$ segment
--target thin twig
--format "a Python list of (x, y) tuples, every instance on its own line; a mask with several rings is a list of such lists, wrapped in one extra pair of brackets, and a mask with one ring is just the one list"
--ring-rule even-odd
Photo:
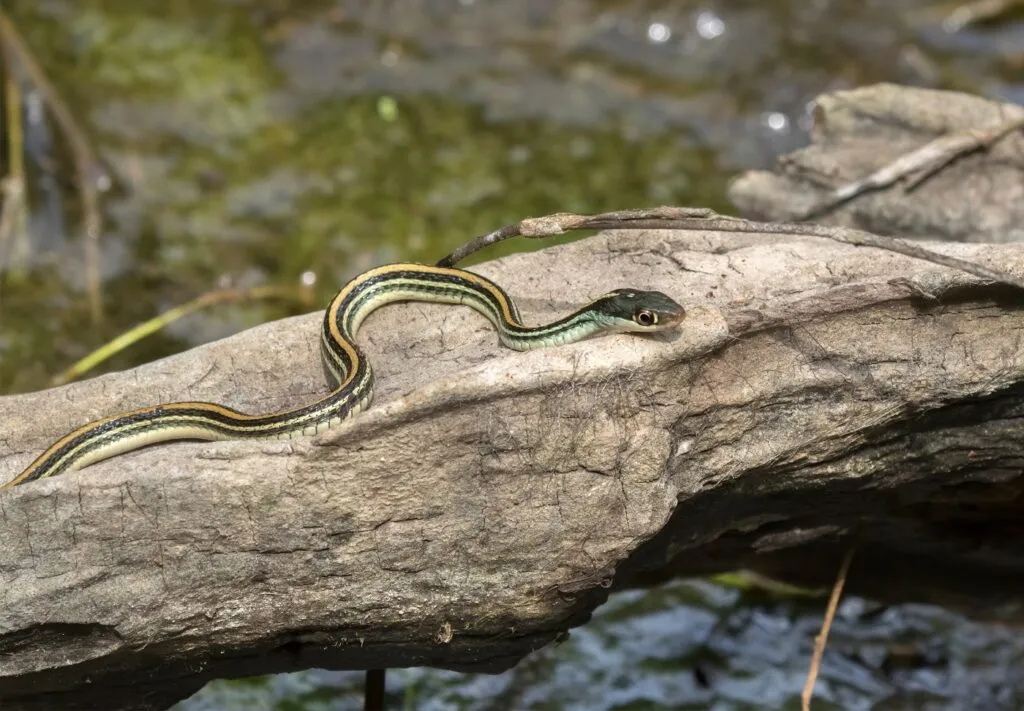
[(972, 129), (939, 137), (914, 150), (902, 155), (866, 177), (846, 184), (835, 189), (811, 208), (791, 218), (799, 221), (819, 218), (864, 193), (887, 187), (902, 179), (906, 179), (905, 191), (911, 191), (943, 167), (962, 155), (989, 147), (994, 143), (1013, 132), (1024, 127), (1024, 111), (1019, 115), (988, 130)]
[(855, 546), (851, 546), (845, 554), (834, 584), (819, 634), (815, 638), (814, 648), (806, 682), (801, 696), (802, 704), (802, 711), (810, 711), (810, 704), (828, 636), (845, 582), (846, 578), (855, 550)]
[(8, 140), (10, 173), (20, 181), (24, 181), (24, 143), (22, 117), (22, 97), (16, 80), (13, 74), (13, 59), (12, 54), (4, 44), (0, 43), (0, 50), (3, 54), (4, 65), (7, 70), (4, 74), (4, 92)]
[(611, 212), (592, 216), (569, 213), (556, 213), (548, 216), (527, 218), (471, 240), (437, 262), (437, 266), (453, 266), (475, 252), (510, 238), (519, 236), (538, 239), (562, 234), (571, 231), (590, 229), (674, 229), (678, 220), (689, 218), (708, 218), (718, 216), (712, 210), (705, 208), (670, 207), (663, 206), (654, 208), (644, 208)]
[(720, 221), (712, 220), (699, 229), (711, 229), (721, 231), (758, 232), (820, 237), (856, 246), (873, 247), (959, 270), (990, 281), (1007, 284), (1024, 289), (1024, 279), (1004, 271), (990, 268), (970, 261), (932, 251), (912, 242), (897, 238), (878, 235), (868, 232), (846, 227), (818, 225), (810, 223), (787, 223), (742, 222), (742, 228), (737, 227), (735, 220)]
[(459, 248), (438, 262), (438, 266), (452, 266), (479, 249), (513, 237), (543, 238), (581, 229), (669, 229), (812, 236), (857, 246), (873, 247), (959, 270), (993, 282), (1003, 283), (1024, 289), (1024, 278), (966, 260), (935, 252), (908, 241), (845, 227), (820, 225), (809, 223), (782, 223), (750, 221), (716, 213), (709, 209), (664, 206), (606, 213), (591, 216), (568, 213), (560, 213), (537, 218), (528, 218), (475, 239)]
[(1005, 14), (1008, 20), (1010, 14), (1024, 5), (1021, 0), (974, 0), (969, 2), (959, 5), (943, 19), (942, 26), (945, 31), (950, 33), (957, 32), (967, 27), (985, 22), (992, 22)]
[(384, 700), (386, 684), (386, 669), (374, 669), (366, 671), (364, 687), (364, 711), (384, 711)]
[(296, 286), (273, 285), (250, 288), (227, 288), (208, 292), (184, 304), (167, 311), (128, 330), (81, 359), (64, 371), (51, 379), (51, 386), (64, 384), (80, 377), (119, 352), (188, 315), (212, 305), (226, 302), (247, 301), (275, 298), (295, 299), (307, 305), (311, 300), (312, 290), (307, 284)]
[(24, 145), (22, 115), (22, 99), (17, 82), (11, 73), (11, 55), (0, 42), (0, 48), (6, 69), (3, 78), (6, 120), (7, 153), (9, 157), (9, 171), (0, 184), (0, 193), (3, 197), (3, 203), (0, 209), (0, 272), (4, 271), (13, 255), (17, 254), (19, 242), (26, 237), (25, 177), (23, 155)]
[(84, 132), (79, 127), (72, 114), (48, 79), (40, 64), (6, 14), (0, 9), (0, 41), (8, 52), (14, 56), (20, 66), (44, 99), (69, 143), (76, 171), (76, 183), (82, 202), (85, 243), (85, 268), (91, 315), (94, 323), (102, 321), (102, 307), (99, 260), (99, 241), (103, 228), (99, 202), (100, 185), (109, 185), (110, 179), (91, 147)]
[(17, 261), (17, 257), (12, 257), (18, 244), (18, 235), (24, 233), (20, 226), (24, 221), (25, 208), (24, 191), (24, 183), (13, 176), (8, 176), (0, 180), (0, 194), (3, 200), (0, 210), (0, 275), (6, 272), (9, 263)]

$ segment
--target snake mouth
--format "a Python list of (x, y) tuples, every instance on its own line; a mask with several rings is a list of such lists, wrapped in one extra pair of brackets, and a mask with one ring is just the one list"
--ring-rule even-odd
[(666, 314), (661, 317), (659, 324), (664, 330), (672, 329), (680, 326), (685, 319), (686, 315), (685, 311), (681, 310), (679, 312)]

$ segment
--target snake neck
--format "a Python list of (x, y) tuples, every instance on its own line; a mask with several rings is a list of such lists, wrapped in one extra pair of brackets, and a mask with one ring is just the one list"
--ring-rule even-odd
[(531, 327), (524, 324), (514, 302), (503, 289), (489, 280), (476, 274), (460, 270), (412, 265), (393, 265), (365, 273), (345, 286), (337, 295), (325, 315), (323, 349), (325, 368), (329, 380), (338, 385), (344, 385), (353, 362), (366, 361), (354, 343), (358, 329), (369, 314), (390, 303), (413, 301), (468, 306), (487, 318), (495, 328), (502, 344), (507, 348), (522, 351), (572, 343), (608, 330), (611, 326), (587, 307), (556, 321), (544, 325)]

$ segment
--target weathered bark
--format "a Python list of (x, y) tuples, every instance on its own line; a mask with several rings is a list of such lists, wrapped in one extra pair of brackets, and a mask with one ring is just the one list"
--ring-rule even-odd
[[(361, 337), (377, 366), (380, 386), (376, 405), (345, 426), (315, 438), (279, 443), (183, 443), (150, 448), (78, 472), (0, 493), (0, 695), (6, 708), (161, 708), (212, 678), (310, 667), (355, 668), (414, 665), (499, 671), (584, 620), (612, 586), (629, 585), (658, 575), (755, 567), (827, 581), (836, 566), (835, 546), (861, 541), (851, 586), (927, 599), (1018, 603), (1024, 586), (1024, 547), (1013, 533), (1020, 514), (1024, 310), (1017, 295), (941, 268), (889, 254), (826, 243), (663, 231), (618, 233), (485, 265), (480, 270), (508, 285), (537, 320), (618, 284), (660, 288), (689, 305), (687, 325), (673, 342), (621, 335), (524, 355), (501, 350), (483, 319), (465, 310), (423, 305), (392, 306), (371, 318)], [(308, 400), (322, 392), (316, 351), (318, 314), (270, 324), (140, 368), (48, 391), (0, 399), (0, 477), (12, 476), (52, 439), (85, 420), (126, 408), (181, 398), (219, 400), (248, 410), (269, 410)], [(1024, 270), (1022, 247), (937, 245), (1006, 269)]]

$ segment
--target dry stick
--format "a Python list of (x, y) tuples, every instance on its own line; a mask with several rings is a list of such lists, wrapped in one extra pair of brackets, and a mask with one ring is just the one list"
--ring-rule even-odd
[(718, 214), (709, 209), (664, 206), (606, 213), (591, 216), (568, 213), (560, 213), (538, 218), (528, 218), (475, 239), (459, 248), (438, 262), (438, 266), (452, 266), (479, 249), (513, 237), (543, 238), (581, 229), (658, 229), (691, 230), (809, 236), (822, 238), (857, 246), (874, 247), (959, 270), (990, 281), (1003, 283), (1024, 289), (1024, 279), (998, 269), (994, 269), (966, 260), (932, 251), (912, 242), (845, 227), (819, 225), (811, 223), (780, 223), (751, 221)]
[(1021, 0), (976, 0), (959, 5), (942, 20), (942, 29), (950, 33), (956, 32), (966, 27), (984, 22), (991, 22), (1004, 14), (1009, 15), (1015, 7), (1022, 5)]
[(9, 258), (16, 246), (17, 226), (23, 219), (25, 206), (24, 201), (24, 190), (23, 183), (12, 176), (0, 179), (0, 196), (4, 200), (0, 209), (0, 279), (5, 272)]
[(111, 357), (186, 316), (213, 305), (232, 302), (246, 302), (267, 299), (283, 299), (296, 300), (307, 306), (311, 305), (313, 293), (311, 287), (305, 284), (295, 285), (269, 285), (246, 288), (231, 287), (208, 292), (186, 303), (173, 308), (137, 325), (101, 346), (76, 362), (63, 372), (51, 379), (50, 386), (61, 385), (76, 379), (89, 372)]
[(384, 711), (385, 681), (386, 669), (366, 670), (364, 689), (364, 702), (363, 711)]
[(645, 208), (617, 211), (592, 216), (569, 213), (556, 213), (548, 216), (527, 218), (474, 239), (458, 248), (437, 262), (437, 266), (453, 266), (476, 251), (513, 237), (542, 238), (559, 235), (571, 231), (589, 229), (674, 229), (676, 221), (688, 218), (702, 219), (718, 216), (711, 210), (707, 208), (664, 207)]
[(791, 219), (799, 221), (818, 218), (864, 193), (887, 187), (906, 177), (906, 191), (912, 190), (943, 167), (962, 155), (989, 147), (994, 143), (1013, 132), (1024, 127), (1024, 110), (1019, 115), (988, 130), (973, 129), (939, 137), (914, 150), (904, 154), (866, 177), (839, 187), (815, 205)]
[(947, 164), (961, 155), (989, 147), (1011, 133), (1024, 128), (1024, 110), (1016, 118), (1008, 120), (988, 130), (974, 129), (934, 141), (922, 150), (934, 146), (933, 154), (923, 156), (922, 164), (918, 169), (918, 175), (909, 177), (906, 190), (911, 190)]
[(9, 173), (0, 183), (0, 193), (3, 197), (3, 204), (0, 210), (0, 272), (4, 271), (10, 254), (15, 252), (19, 235), (24, 235), (25, 215), (25, 185), (23, 155), (23, 128), (21, 120), (21, 95), (16, 81), (11, 73), (11, 55), (0, 42), (0, 52), (7, 70), (4, 74), (3, 81), (6, 116), (6, 131), (9, 160)]
[(845, 555), (835, 581), (820, 632), (816, 637), (811, 661), (806, 682), (801, 695), (802, 711), (810, 711), (810, 703), (828, 635), (855, 550), (855, 546), (851, 546)]
[(13, 74), (14, 58), (4, 43), (0, 43), (0, 53), (2, 53), (3, 63), (6, 70), (3, 77), (9, 157), (10, 175), (20, 181), (24, 182), (24, 131), (22, 121), (22, 99), (17, 82)]
[(1024, 279), (1004, 271), (983, 266), (978, 263), (939, 253), (902, 239), (874, 234), (864, 231), (846, 227), (818, 225), (810, 223), (773, 223), (744, 221), (740, 229), (734, 220), (710, 220), (701, 228), (721, 231), (758, 232), (820, 237), (856, 246), (873, 247), (959, 270), (990, 281), (1003, 283), (1024, 289)]
[[(24, 236), (26, 217), (24, 190), (24, 169), (22, 159), (23, 134), (21, 120), (21, 98), (16, 81), (11, 73), (9, 52), (3, 51), (3, 43), (0, 43), (0, 55), (3, 59), (2, 77), (4, 92), (6, 115), (5, 125), (10, 166), (9, 174), (0, 180), (0, 197), (2, 201), (0, 208), (0, 318), (2, 318), (4, 307), (4, 280), (7, 274), (7, 263), (17, 249), (19, 237)], [(0, 391), (6, 389), (5, 384), (0, 380)]]
[(0, 9), (0, 42), (10, 54), (14, 55), (27, 76), (42, 95), (66, 137), (70, 146), (76, 171), (76, 183), (81, 196), (85, 237), (85, 263), (91, 316), (94, 324), (102, 320), (102, 307), (99, 262), (99, 241), (102, 230), (102, 219), (99, 207), (98, 182), (108, 182), (109, 178), (96, 157), (85, 135), (45, 74), (38, 61), (5, 13)]

